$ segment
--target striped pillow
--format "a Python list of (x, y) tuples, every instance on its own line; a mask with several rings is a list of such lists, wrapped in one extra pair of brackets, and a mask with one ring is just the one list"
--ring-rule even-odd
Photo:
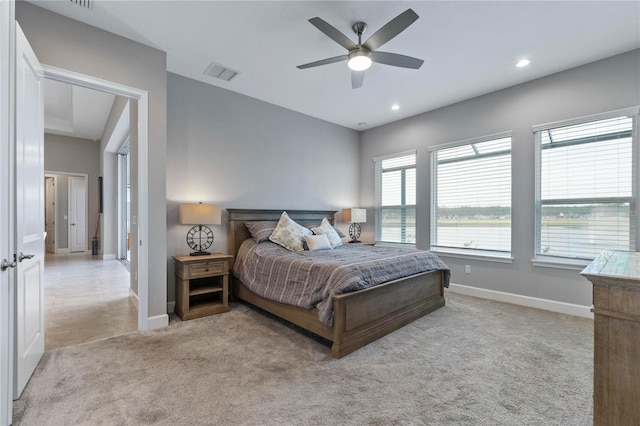
[(268, 240), (278, 223), (277, 221), (246, 221), (245, 224), (255, 242), (258, 243)]

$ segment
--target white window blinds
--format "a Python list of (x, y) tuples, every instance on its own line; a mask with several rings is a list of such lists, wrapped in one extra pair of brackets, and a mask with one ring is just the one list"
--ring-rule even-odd
[(538, 127), (535, 132), (536, 146), (536, 257), (545, 256), (578, 259), (594, 259), (603, 249), (636, 250), (636, 208), (635, 193), (636, 145), (634, 140), (637, 111), (633, 114), (622, 114), (611, 117), (602, 116), (583, 122)]
[(431, 250), (462, 252), (483, 252), (500, 256), (508, 256), (511, 250), (511, 134), (500, 134), (431, 148), (432, 179), (431, 202)]
[(414, 151), (409, 153), (403, 153), (391, 156), (374, 159), (376, 172), (376, 217), (375, 221), (376, 235), (376, 241), (387, 242), (415, 244), (416, 238), (416, 153)]

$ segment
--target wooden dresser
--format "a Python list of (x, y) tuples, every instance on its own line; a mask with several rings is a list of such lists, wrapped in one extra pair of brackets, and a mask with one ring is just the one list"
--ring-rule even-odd
[(594, 426), (634, 425), (640, 425), (640, 253), (621, 251), (604, 251), (580, 273), (593, 283), (594, 341)]

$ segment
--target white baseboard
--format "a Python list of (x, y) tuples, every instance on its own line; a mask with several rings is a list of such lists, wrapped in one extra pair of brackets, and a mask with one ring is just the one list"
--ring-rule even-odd
[(57, 248), (55, 251), (56, 254), (66, 254), (70, 253), (70, 249), (68, 248)]
[(155, 316), (148, 318), (148, 330), (153, 330), (162, 328), (168, 326), (169, 322), (169, 318), (168, 314), (163, 314)]
[(102, 256), (103, 260), (116, 260), (116, 254), (103, 254)]
[(447, 290), (454, 293), (458, 293), (476, 297), (488, 299), (529, 307), (560, 313), (587, 318), (593, 319), (594, 315), (591, 311), (591, 306), (585, 306), (532, 297), (486, 289), (463, 285), (451, 283)]
[(138, 305), (138, 297), (136, 293), (130, 288), (129, 289), (129, 297), (136, 307), (137, 309)]
[(175, 309), (175, 301), (172, 301), (167, 303), (167, 313), (173, 313)]

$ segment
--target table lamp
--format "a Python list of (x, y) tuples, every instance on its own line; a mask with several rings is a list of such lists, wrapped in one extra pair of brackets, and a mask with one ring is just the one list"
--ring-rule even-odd
[(366, 223), (366, 209), (358, 208), (349, 208), (342, 210), (342, 221), (346, 223), (351, 223), (349, 230), (349, 235), (351, 239), (350, 243), (357, 243), (361, 242), (357, 239), (360, 237), (361, 231), (360, 223)]
[(214, 235), (212, 230), (206, 225), (221, 224), (221, 210), (219, 206), (215, 205), (199, 203), (182, 203), (179, 208), (179, 223), (185, 225), (195, 225), (187, 233), (186, 239), (188, 246), (194, 251), (189, 255), (194, 256), (208, 255), (212, 253), (206, 251), (212, 244), (214, 240)]

